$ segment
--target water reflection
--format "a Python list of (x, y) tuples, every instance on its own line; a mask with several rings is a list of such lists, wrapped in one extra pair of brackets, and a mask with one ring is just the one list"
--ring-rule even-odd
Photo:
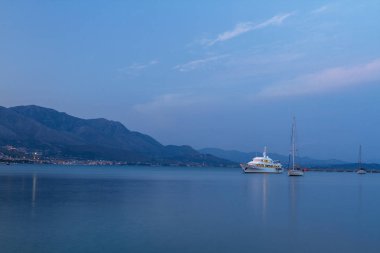
[(293, 177), (289, 177), (289, 192), (288, 190), (289, 196), (289, 215), (290, 215), (289, 219), (290, 225), (292, 228), (296, 228), (297, 222), (297, 215), (298, 217), (297, 208), (297, 180), (298, 178)]
[(357, 209), (357, 213), (356, 217), (357, 217), (359, 223), (361, 221), (362, 207), (362, 201), (363, 203), (362, 197), (362, 193), (363, 189), (362, 182), (361, 178), (359, 179), (358, 188), (358, 200)]
[(6, 209), (11, 206), (3, 203), (19, 203), (17, 201), (29, 202), (32, 209), (36, 206), (38, 195), (38, 177), (36, 173), (31, 175), (24, 175), (14, 176), (4, 175), (0, 175), (0, 203), (2, 203), (2, 208)]
[[(345, 173), (313, 173), (303, 178), (290, 178), (285, 175), (241, 175), (237, 172), (210, 169), (212, 177), (206, 179), (203, 171), (188, 169), (191, 173), (174, 178), (173, 169), (159, 168), (160, 176), (153, 176), (149, 171), (142, 173), (141, 168), (126, 172), (132, 175), (128, 178), (123, 170), (111, 176), (93, 176), (93, 171), (81, 168), (66, 176), (67, 168), (62, 166), (59, 174), (37, 171), (0, 171), (0, 238), (1, 252), (101, 252), (105, 249), (111, 252), (239, 252), (345, 252), (378, 252), (380, 221), (378, 217), (380, 206), (378, 199), (380, 174), (361, 178)], [(181, 168), (177, 173), (187, 173)], [(108, 173), (109, 168), (103, 168)]]
[(32, 185), (32, 206), (34, 209), (36, 200), (37, 182), (37, 178), (36, 174), (33, 174)]
[(268, 175), (266, 174), (263, 175), (262, 186), (262, 222), (265, 223), (266, 223), (267, 212), (268, 194)]
[(269, 200), (269, 181), (268, 176), (270, 175), (264, 174), (255, 174), (251, 175), (247, 175), (248, 179), (247, 188), (246, 187), (248, 197), (252, 206), (253, 212), (261, 219), (262, 223), (266, 223), (267, 219), (268, 206)]

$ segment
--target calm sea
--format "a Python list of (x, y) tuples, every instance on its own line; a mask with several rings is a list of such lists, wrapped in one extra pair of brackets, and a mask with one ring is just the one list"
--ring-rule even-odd
[(12, 165), (8, 166), (2, 165), (0, 169), (0, 252), (34, 252), (38, 253), (49, 252), (192, 252), (309, 252), (380, 252), (380, 174), (357, 175), (353, 173), (323, 173), (309, 172), (304, 177), (290, 178), (285, 174), (275, 175), (243, 174), (240, 169), (153, 167), (109, 167)]

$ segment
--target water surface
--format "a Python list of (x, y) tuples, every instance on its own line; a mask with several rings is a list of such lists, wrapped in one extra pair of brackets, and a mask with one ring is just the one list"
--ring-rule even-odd
[(114, 167), (2, 165), (0, 171), (0, 252), (148, 252), (358, 252), (380, 252), (380, 174), (357, 175), (353, 173), (307, 173), (304, 177), (292, 178), (282, 175), (243, 174), (240, 169), (154, 167)]

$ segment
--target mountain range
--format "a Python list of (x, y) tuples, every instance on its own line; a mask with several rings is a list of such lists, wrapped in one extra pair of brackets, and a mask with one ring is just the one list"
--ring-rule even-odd
[[(33, 105), (28, 106), (0, 107), (0, 154), (8, 151), (5, 147), (10, 146), (23, 150), (37, 152), (46, 158), (67, 159), (120, 161), (130, 163), (171, 164), (213, 166), (238, 166), (238, 163), (244, 163), (261, 154), (261, 152), (244, 152), (233, 150), (226, 150), (215, 148), (207, 148), (196, 150), (189, 146), (163, 145), (148, 135), (129, 130), (120, 122), (108, 120), (103, 118), (95, 119), (82, 119), (55, 110)], [(297, 157), (297, 162), (303, 166), (313, 168), (356, 168), (357, 164), (334, 159), (320, 160), (307, 157)], [(288, 156), (269, 152), (270, 157), (275, 160), (279, 160), (284, 166), (290, 161)], [(380, 164), (365, 164), (369, 168), (380, 168)]]
[(196, 164), (200, 164), (208, 166), (232, 166), (237, 164), (228, 160), (216, 157), (210, 154), (204, 154), (199, 152), (188, 146), (163, 145), (150, 136), (137, 132), (128, 130), (124, 125), (119, 122), (107, 120), (102, 118), (96, 119), (82, 119), (51, 109), (33, 105), (30, 106), (0, 107), (0, 146), (4, 147), (8, 145), (29, 150), (35, 150), (40, 152), (47, 157), (53, 157), (79, 159), (108, 160), (132, 162), (140, 162), (164, 164), (167, 163)]

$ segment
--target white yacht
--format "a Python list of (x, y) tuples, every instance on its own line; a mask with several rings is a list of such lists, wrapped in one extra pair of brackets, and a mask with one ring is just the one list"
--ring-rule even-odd
[(240, 164), (241, 167), (245, 173), (282, 173), (283, 169), (281, 163), (273, 161), (270, 157), (267, 156), (266, 147), (264, 149), (263, 156), (261, 157), (255, 157), (249, 162), (245, 164), (245, 163)]

